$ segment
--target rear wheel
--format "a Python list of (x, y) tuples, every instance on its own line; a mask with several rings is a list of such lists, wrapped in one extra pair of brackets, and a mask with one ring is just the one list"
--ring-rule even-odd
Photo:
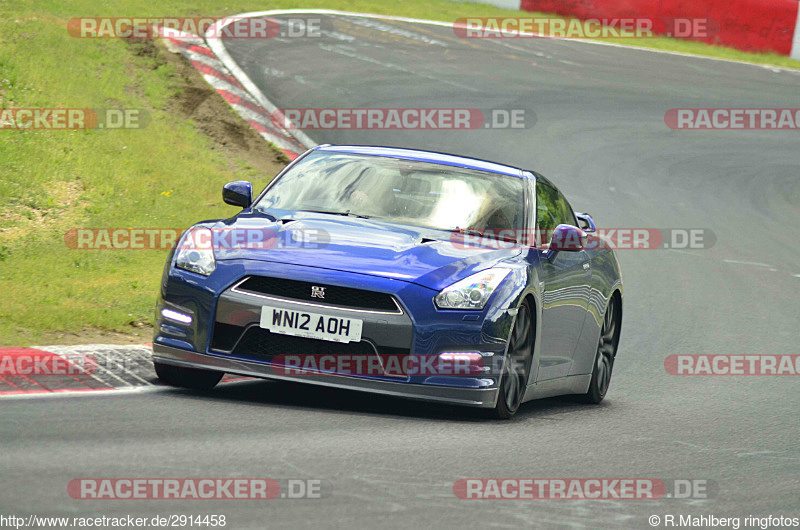
[(533, 345), (532, 315), (529, 303), (525, 299), (518, 309), (514, 325), (512, 329), (500, 384), (497, 403), (493, 411), (494, 416), (501, 419), (510, 419), (516, 412), (522, 401), (526, 388), (531, 365)]
[(589, 403), (598, 403), (603, 400), (609, 388), (619, 337), (618, 331), (619, 323), (616, 298), (612, 296), (607, 306), (603, 321), (590, 383), (587, 393), (581, 396), (582, 401)]
[(181, 367), (154, 362), (155, 371), (159, 379), (168, 385), (199, 390), (207, 390), (213, 388), (222, 378), (224, 374), (220, 372), (191, 368)]

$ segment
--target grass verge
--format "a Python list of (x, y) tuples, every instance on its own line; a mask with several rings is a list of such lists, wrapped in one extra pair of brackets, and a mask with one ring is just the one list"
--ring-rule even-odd
[[(224, 16), (248, 11), (285, 8), (325, 8), (407, 16), (451, 22), (464, 16), (527, 16), (531, 14), (482, 5), (435, 0), (413, 0), (391, 3), (363, 0), (257, 2), (252, 0), (228, 0), (224, 7), (212, 0), (167, 0), (157, 3), (141, 0), (110, 0), (99, 4), (93, 0), (13, 0), (0, 5), (0, 108), (44, 107), (89, 108), (125, 107), (148, 110), (152, 122), (143, 130), (93, 131), (0, 130), (0, 346), (99, 341), (142, 341), (149, 335), (152, 308), (165, 256), (164, 251), (84, 251), (68, 249), (62, 237), (72, 227), (187, 227), (198, 219), (229, 216), (234, 211), (220, 202), (220, 185), (228, 180), (247, 179), (262, 187), (282, 166), (281, 158), (252, 130), (241, 122), (191, 68), (156, 42), (74, 39), (65, 32), (68, 19), (83, 16)], [(659, 38), (646, 40), (618, 39), (618, 43), (798, 69), (800, 62), (776, 55), (758, 55), (691, 42)]]

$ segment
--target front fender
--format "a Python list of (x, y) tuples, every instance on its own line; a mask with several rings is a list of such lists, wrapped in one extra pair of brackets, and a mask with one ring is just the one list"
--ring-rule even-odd
[(484, 337), (503, 344), (504, 356), (507, 352), (508, 342), (515, 319), (517, 311), (523, 300), (527, 298), (531, 304), (531, 309), (534, 319), (534, 344), (533, 359), (528, 384), (536, 381), (539, 365), (539, 348), (541, 332), (541, 294), (539, 285), (538, 262), (538, 255), (534, 250), (529, 250), (510, 260), (504, 262), (499, 265), (509, 267), (512, 271), (490, 301), (492, 305), (485, 318), (483, 328)]

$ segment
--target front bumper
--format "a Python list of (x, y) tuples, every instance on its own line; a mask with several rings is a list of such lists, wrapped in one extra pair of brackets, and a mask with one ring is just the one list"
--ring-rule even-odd
[(155, 362), (182, 367), (199, 368), (252, 377), (283, 380), (339, 388), (356, 390), (401, 397), (483, 408), (493, 408), (496, 404), (498, 390), (496, 386), (488, 388), (464, 388), (445, 386), (438, 386), (381, 380), (341, 375), (330, 375), (318, 374), (311, 377), (303, 376), (297, 377), (276, 373), (269, 364), (250, 362), (212, 354), (203, 354), (196, 352), (154, 343), (153, 348), (153, 358)]
[[(433, 304), (433, 290), (408, 282), (304, 266), (270, 263), (268, 271), (262, 263), (244, 260), (219, 261), (217, 269), (209, 278), (172, 268), (165, 276), (156, 310), (156, 330), (154, 338), (154, 360), (161, 363), (214, 370), (235, 374), (351, 389), (469, 406), (492, 407), (496, 404), (499, 371), (495, 369), (504, 359), (507, 340), (514, 318), (514, 312), (505, 308), (515, 307), (518, 290), (508, 280), (495, 295), (498, 299), (482, 313), (463, 311), (438, 311)], [(445, 372), (410, 371), (406, 377), (320, 373), (313, 375), (288, 373), (264, 350), (242, 340), (250, 330), (257, 330), (262, 306), (268, 305), (290, 310), (307, 311), (334, 316), (359, 318), (363, 323), (362, 343), (371, 344), (378, 354), (413, 359), (421, 365), (445, 352), (480, 353), (485, 367), (482, 374), (455, 375)], [(309, 308), (309, 303), (242, 292), (235, 288), (246, 276), (266, 275), (287, 280), (302, 279), (316, 284), (358, 288), (391, 295), (398, 305), (398, 312), (354, 311), (332, 306)], [(183, 324), (161, 317), (164, 308), (191, 316), (191, 323)], [(293, 355), (318, 353), (313, 349), (296, 348), (285, 353)]]

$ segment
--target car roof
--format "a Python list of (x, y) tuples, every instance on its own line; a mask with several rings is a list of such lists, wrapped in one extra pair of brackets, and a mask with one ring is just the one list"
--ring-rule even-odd
[(316, 150), (369, 155), (414, 160), (477, 170), (522, 178), (529, 178), (532, 174), (519, 168), (493, 162), (462, 156), (436, 152), (401, 148), (374, 146), (336, 145), (324, 144), (316, 148)]

